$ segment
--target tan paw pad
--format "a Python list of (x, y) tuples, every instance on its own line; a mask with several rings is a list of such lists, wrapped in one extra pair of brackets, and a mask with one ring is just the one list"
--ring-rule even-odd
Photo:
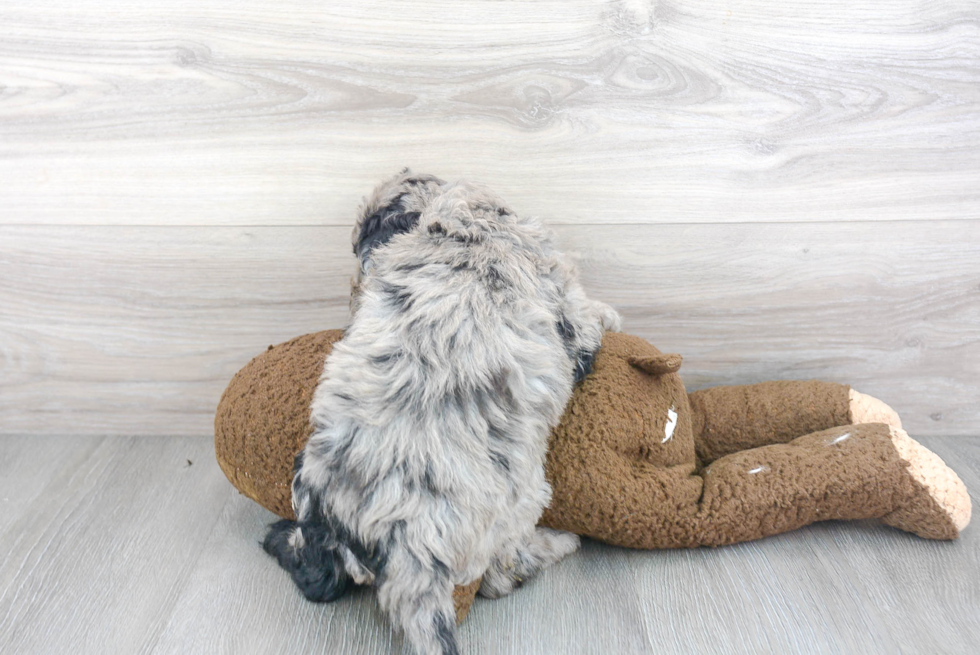
[[(946, 515), (957, 535), (969, 524), (972, 508), (970, 497), (964, 484), (955, 472), (949, 468), (939, 456), (912, 439), (903, 430), (892, 427), (890, 431), (890, 437), (901, 459), (908, 463), (908, 472), (917, 483), (924, 487), (935, 504)], [(922, 534), (907, 522), (916, 520), (912, 513), (900, 510), (885, 518), (885, 522), (924, 536), (935, 538), (950, 538), (944, 535)]]
[(878, 399), (850, 388), (849, 393), (849, 404), (851, 424), (883, 423), (900, 430), (902, 426), (900, 417), (890, 406)]

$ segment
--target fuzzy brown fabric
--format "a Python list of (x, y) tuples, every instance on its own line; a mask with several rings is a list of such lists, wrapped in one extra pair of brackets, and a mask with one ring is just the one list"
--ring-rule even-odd
[(724, 456), (703, 471), (704, 491), (693, 526), (698, 544), (715, 546), (734, 543), (789, 531), (820, 520), (881, 518), (903, 505), (913, 494), (912, 481), (890, 438), (888, 426), (880, 423), (837, 427), (800, 437), (785, 444), (775, 444)]
[[(554, 498), (542, 517), (542, 525), (568, 530), (622, 546), (644, 548), (715, 546), (760, 538), (829, 518), (881, 518), (891, 513), (896, 526), (901, 508), (913, 501), (930, 507), (929, 521), (949, 525), (949, 519), (910, 476), (890, 439), (888, 427), (880, 424), (849, 426), (848, 386), (819, 382), (773, 382), (741, 387), (719, 387), (688, 395), (677, 373), (679, 358), (663, 354), (642, 339), (620, 334), (607, 334), (592, 374), (578, 388), (550, 442), (546, 467)], [(677, 413), (674, 434), (667, 440), (668, 408)], [(698, 460), (714, 463), (702, 471)], [(938, 526), (931, 534), (945, 535)]]
[(818, 381), (775, 381), (746, 386), (721, 386), (694, 392), (689, 396), (692, 410), (696, 452), (701, 463), (707, 464), (725, 455), (769, 444), (786, 443), (799, 436), (850, 423), (848, 386)]
[[(578, 387), (550, 441), (545, 470), (554, 494), (541, 524), (620, 545), (637, 548), (718, 546), (772, 535), (824, 519), (884, 518), (887, 523), (929, 538), (955, 538), (957, 530), (926, 489), (911, 476), (883, 424), (850, 425), (848, 386), (821, 382), (771, 382), (742, 387), (717, 387), (688, 395), (677, 372), (682, 361), (679, 355), (664, 354), (639, 337), (609, 332), (595, 360), (593, 372)], [(268, 350), (237, 373), (220, 401), (215, 423), (215, 450), (222, 469), (237, 488), (273, 512), (292, 519), (290, 488), (293, 458), (310, 436), (309, 405), (326, 356), (341, 332), (331, 331), (302, 336)], [(471, 601), (479, 582), (457, 593)], [(671, 412), (676, 419), (668, 439)]]
[(292, 469), (294, 457), (304, 446), (312, 431), (309, 416), (313, 393), (321, 375), (325, 359), (333, 344), (342, 337), (342, 330), (331, 330), (301, 336), (272, 347), (252, 360), (234, 376), (222, 396), (215, 416), (215, 452), (219, 465), (233, 485), (242, 493), (283, 518), (295, 519), (291, 504)]
[(456, 613), (457, 624), (461, 624), (466, 617), (470, 610), (477, 594), (482, 578), (476, 580), (468, 585), (455, 587), (452, 595)]
[[(701, 490), (701, 480), (695, 476), (695, 456), (688, 396), (678, 374), (651, 375), (629, 361), (654, 358), (662, 353), (641, 338), (609, 332), (595, 360), (593, 371), (577, 388), (563, 418), (552, 434), (546, 464), (546, 474), (553, 487), (552, 503), (543, 513), (542, 524), (625, 546), (647, 548), (696, 544), (683, 519), (694, 515)], [(663, 444), (669, 408), (674, 407), (678, 417), (672, 439)]]

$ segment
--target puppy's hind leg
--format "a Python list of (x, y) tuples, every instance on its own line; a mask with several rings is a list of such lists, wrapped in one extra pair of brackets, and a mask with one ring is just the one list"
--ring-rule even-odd
[(420, 561), (402, 547), (391, 553), (383, 574), (378, 577), (377, 590), (379, 603), (389, 616), (392, 622), (404, 632), (406, 638), (420, 655), (459, 655), (454, 605), (452, 598), (453, 586), (446, 566), (435, 559), (428, 563)]
[(484, 574), (479, 591), (480, 595), (491, 598), (501, 598), (522, 585), (524, 581), (578, 549), (580, 542), (579, 537), (573, 533), (541, 527), (537, 527), (524, 543), (506, 548), (495, 556), (489, 568)]
[(314, 523), (283, 520), (270, 526), (270, 530), (262, 544), (266, 552), (276, 558), (281, 567), (289, 573), (297, 586), (307, 599), (314, 602), (331, 602), (342, 596), (348, 589), (351, 583), (340, 548), (327, 526)]

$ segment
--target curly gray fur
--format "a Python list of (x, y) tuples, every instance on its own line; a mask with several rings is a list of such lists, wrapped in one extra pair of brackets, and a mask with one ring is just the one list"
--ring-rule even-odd
[(362, 207), (352, 237), (360, 268), (353, 280), (352, 320), (327, 361), (312, 404), (313, 435), (297, 462), (292, 500), (299, 522), (274, 526), (265, 544), (312, 600), (329, 600), (341, 594), (349, 582), (375, 585), (380, 604), (420, 653), (457, 653), (452, 589), (483, 576), (480, 593), (494, 598), (508, 593), (525, 579), (578, 548), (576, 535), (535, 527), (551, 493), (543, 468), (549, 431), (560, 419), (577, 375), (585, 375), (605, 329), (619, 329), (619, 317), (609, 306), (587, 299), (574, 271), (541, 221), (517, 215), (488, 189), (462, 182), (447, 183), (432, 176), (413, 175), (407, 170), (380, 185)]

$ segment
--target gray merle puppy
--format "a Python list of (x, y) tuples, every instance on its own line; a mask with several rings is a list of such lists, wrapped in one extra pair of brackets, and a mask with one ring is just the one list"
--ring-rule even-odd
[(411, 173), (407, 170), (380, 185), (362, 207), (352, 238), (358, 262), (350, 324), (328, 358), (312, 404), (314, 432), (296, 462), (291, 498), (298, 520), (275, 523), (264, 543), (311, 601), (334, 601), (353, 583), (374, 585), (381, 606), (421, 654), (457, 653), (453, 587), (483, 577), (480, 594), (491, 597), (504, 596), (530, 576), (578, 548), (578, 536), (535, 526), (552, 493), (543, 469), (549, 431), (559, 421), (576, 381), (587, 375), (605, 329), (619, 329), (619, 316), (609, 306), (587, 299), (575, 273), (541, 222), (516, 215), (486, 188)]

